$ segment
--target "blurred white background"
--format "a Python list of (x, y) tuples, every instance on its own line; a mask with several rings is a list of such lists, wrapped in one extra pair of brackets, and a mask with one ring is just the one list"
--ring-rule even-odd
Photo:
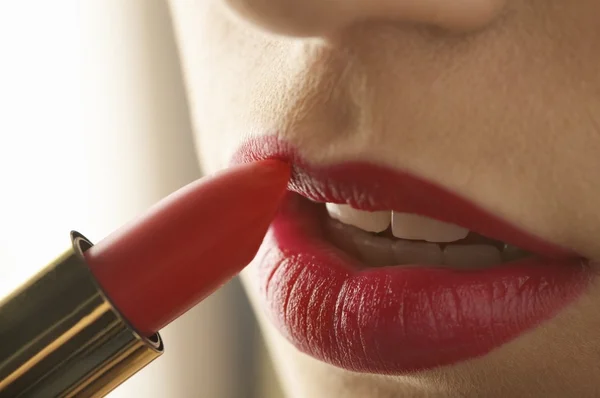
[[(161, 0), (65, 0), (41, 1), (0, 1), (0, 298), (68, 246), (70, 229), (77, 229), (95, 242), (161, 198), (200, 175), (195, 157), (185, 95), (167, 5)], [(238, 284), (233, 282), (162, 332), (166, 345), (166, 354), (113, 393), (110, 397), (275, 397), (279, 394), (266, 362), (250, 310)]]

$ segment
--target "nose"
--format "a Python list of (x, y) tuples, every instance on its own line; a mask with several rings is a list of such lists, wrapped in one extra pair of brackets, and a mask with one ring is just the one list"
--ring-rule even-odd
[(456, 31), (466, 31), (480, 29), (491, 23), (501, 12), (507, 0), (223, 0), (232, 9), (245, 18), (267, 30), (280, 34), (300, 37), (323, 36), (354, 23), (372, 20), (379, 20), (417, 24), (424, 24)]

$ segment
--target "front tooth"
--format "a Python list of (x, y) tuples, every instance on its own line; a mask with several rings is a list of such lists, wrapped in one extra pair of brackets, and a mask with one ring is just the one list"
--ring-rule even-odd
[(357, 210), (345, 204), (340, 204), (326, 203), (326, 207), (329, 214), (332, 218), (336, 219), (345, 224), (352, 225), (366, 231), (378, 233), (386, 230), (390, 224), (391, 216), (390, 211), (382, 211), (372, 212)]
[(424, 240), (430, 242), (451, 242), (463, 239), (468, 235), (469, 231), (468, 229), (452, 224), (439, 221), (426, 217), (415, 214), (392, 212), (392, 232), (395, 237), (414, 240)]
[(447, 245), (443, 252), (443, 261), (445, 265), (460, 268), (470, 269), (491, 266), (501, 263), (501, 259), (500, 252), (497, 248), (490, 245)]

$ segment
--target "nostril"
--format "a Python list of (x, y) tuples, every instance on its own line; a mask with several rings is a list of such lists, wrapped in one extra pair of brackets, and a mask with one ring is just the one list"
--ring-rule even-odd
[(387, 22), (400, 22), (424, 24), (457, 31), (467, 31), (480, 29), (491, 23), (500, 13), (504, 7), (506, 0), (337, 0), (222, 0), (227, 6), (245, 19), (269, 31), (279, 34), (298, 37), (323, 36), (357, 22), (365, 20), (383, 20)]

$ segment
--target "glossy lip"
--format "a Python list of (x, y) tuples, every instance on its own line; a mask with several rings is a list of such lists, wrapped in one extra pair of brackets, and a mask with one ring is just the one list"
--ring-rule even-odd
[(282, 158), (293, 162), (293, 176), (289, 189), (319, 202), (348, 203), (359, 209), (413, 212), (457, 224), (492, 238), (510, 243), (541, 256), (483, 270), (463, 271), (422, 266), (406, 267), (360, 268), (356, 262), (325, 239), (321, 223), (325, 216), (322, 206), (291, 192), (273, 223), (254, 262), (265, 306), (272, 321), (282, 334), (299, 350), (325, 362), (353, 371), (389, 374), (399, 374), (441, 366), (483, 355), (553, 316), (582, 292), (590, 278), (586, 262), (571, 251), (546, 242), (511, 225), (443, 188), (408, 174), (369, 164), (351, 163), (315, 167), (305, 162), (294, 148), (271, 136), (247, 142), (233, 157), (234, 164), (266, 158)]

